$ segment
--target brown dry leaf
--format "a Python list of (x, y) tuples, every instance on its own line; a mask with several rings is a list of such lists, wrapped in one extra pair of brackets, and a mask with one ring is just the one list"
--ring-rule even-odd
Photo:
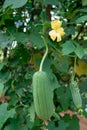
[(85, 75), (87, 75), (87, 63), (81, 60), (78, 60), (78, 62), (76, 66), (75, 71), (78, 76)]

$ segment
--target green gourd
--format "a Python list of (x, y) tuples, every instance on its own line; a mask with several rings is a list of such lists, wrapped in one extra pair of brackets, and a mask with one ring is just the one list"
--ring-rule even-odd
[(49, 120), (51, 116), (52, 116), (54, 111), (53, 98), (53, 93), (51, 88), (51, 84), (49, 79), (47, 73), (43, 71), (40, 71), (36, 72), (33, 76), (33, 95), (34, 103), (35, 111), (38, 117), (43, 120)]
[(70, 84), (70, 88), (72, 96), (73, 101), (77, 109), (83, 108), (82, 107), (82, 101), (81, 96), (79, 91), (78, 84), (76, 81), (72, 80)]

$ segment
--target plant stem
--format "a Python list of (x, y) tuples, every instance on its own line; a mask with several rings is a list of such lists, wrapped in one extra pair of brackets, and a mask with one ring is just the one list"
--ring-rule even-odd
[(85, 21), (78, 32), (77, 36), (73, 39), (75, 40), (78, 39), (79, 36), (82, 32), (84, 28), (84, 24), (85, 25), (87, 21)]
[(45, 39), (42, 35), (41, 37), (43, 40), (46, 47), (46, 49), (41, 61), (40, 66), (39, 72), (40, 71), (42, 71), (43, 65), (44, 62), (48, 52), (48, 47)]
[[(44, 44), (46, 48), (45, 52), (43, 56), (40, 64), (40, 68), (39, 71), (42, 71), (43, 67), (43, 64), (45, 60), (48, 53), (48, 48), (47, 43), (44, 37), (45, 36), (40, 35), (42, 36), (41, 37), (43, 40)], [(42, 0), (42, 12), (44, 9), (44, 4), (45, 0)], [(42, 34), (44, 35), (45, 31), (45, 27), (43, 25)]]

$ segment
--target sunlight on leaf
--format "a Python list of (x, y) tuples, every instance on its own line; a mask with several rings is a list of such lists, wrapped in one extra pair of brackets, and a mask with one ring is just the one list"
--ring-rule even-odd
[(87, 63), (81, 60), (79, 60), (76, 66), (76, 67), (75, 71), (77, 75), (81, 76), (82, 75), (87, 75)]
[(12, 6), (13, 10), (15, 8), (19, 8), (25, 5), (27, 1), (28, 0), (19, 0), (21, 1), (17, 0), (13, 1), (15, 0), (5, 0), (3, 7), (3, 8), (7, 8), (8, 6)]

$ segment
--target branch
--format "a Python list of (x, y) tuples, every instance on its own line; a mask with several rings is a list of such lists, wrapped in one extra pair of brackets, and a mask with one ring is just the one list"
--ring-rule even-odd
[(74, 39), (75, 41), (77, 39), (83, 30), (84, 29), (84, 25), (85, 25), (87, 21), (85, 21), (81, 27), (77, 35)]

